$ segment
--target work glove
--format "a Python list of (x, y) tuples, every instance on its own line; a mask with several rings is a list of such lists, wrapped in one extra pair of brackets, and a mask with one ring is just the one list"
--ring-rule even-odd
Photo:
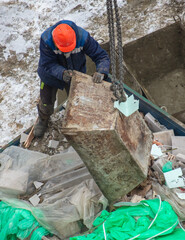
[(98, 72), (95, 72), (93, 75), (92, 79), (94, 83), (101, 83), (103, 80), (105, 76), (105, 75)]
[(64, 70), (63, 75), (63, 81), (66, 83), (70, 83), (71, 80), (73, 75), (73, 71), (71, 70)]

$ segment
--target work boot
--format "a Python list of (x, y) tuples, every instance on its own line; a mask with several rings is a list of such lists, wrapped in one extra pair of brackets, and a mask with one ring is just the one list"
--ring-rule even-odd
[(48, 120), (50, 119), (42, 119), (40, 116), (38, 120), (38, 121), (35, 125), (34, 130), (33, 132), (35, 137), (42, 137), (44, 134), (48, 126)]

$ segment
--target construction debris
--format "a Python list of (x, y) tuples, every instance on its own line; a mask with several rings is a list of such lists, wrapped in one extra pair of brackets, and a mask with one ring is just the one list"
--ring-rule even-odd
[[(34, 139), (29, 148), (38, 152), (27, 150), (21, 148), (9, 147), (0, 156), (5, 158), (1, 163), (1, 171), (6, 169), (11, 170), (12, 162), (12, 158), (17, 157), (19, 167), (19, 171), (29, 171), (25, 166), (26, 162), (31, 163), (28, 168), (32, 171), (28, 173), (27, 180), (20, 181), (26, 183), (29, 188), (24, 188), (21, 192), (15, 191), (10, 187), (14, 186), (11, 182), (5, 190), (7, 196), (7, 189), (11, 189), (10, 193), (13, 193), (25, 201), (34, 200), (35, 196), (37, 200), (32, 202), (34, 208), (41, 210), (46, 217), (47, 223), (40, 218), (38, 218), (50, 232), (52, 232), (62, 239), (73, 234), (77, 234), (82, 230), (76, 222), (73, 222), (72, 218), (75, 217), (77, 212), (79, 213), (77, 220), (85, 224), (87, 228), (91, 228), (91, 225), (96, 215), (95, 213), (89, 218), (89, 210), (85, 217), (81, 212), (87, 211), (82, 208), (88, 204), (82, 199), (82, 195), (87, 202), (95, 197), (86, 198), (83, 194), (86, 193), (88, 197), (87, 189), (94, 189), (89, 181), (92, 177), (84, 165), (82, 161), (67, 170), (63, 162), (67, 163), (68, 167), (74, 155), (75, 151), (64, 136), (64, 130), (61, 126), (61, 117), (64, 113), (58, 113), (53, 117), (54, 121), (50, 122), (50, 126), (43, 139)], [(182, 177), (185, 173), (183, 164), (184, 154), (178, 153), (176, 156), (172, 154), (173, 147), (169, 145), (174, 134), (173, 130), (154, 132), (153, 143), (156, 139), (156, 145), (161, 151), (163, 155), (156, 157), (152, 157), (152, 152), (150, 160), (148, 163), (148, 176), (146, 180), (140, 184), (121, 199), (125, 202), (139, 202), (144, 199), (152, 199), (156, 197), (156, 194), (161, 196), (162, 199), (168, 201), (174, 209), (180, 220), (185, 220), (185, 215), (184, 192), (183, 187), (170, 188), (165, 185), (164, 167), (166, 163), (171, 162), (172, 170), (181, 168), (182, 172)], [(66, 221), (66, 200), (71, 198), (69, 208), (74, 210), (71, 213), (71, 219), (68, 219), (68, 224), (64, 225), (63, 221)], [(96, 210), (96, 214), (108, 204), (100, 198), (96, 200), (99, 206)], [(55, 149), (49, 148), (49, 140), (59, 141), (59, 146)], [(56, 222), (50, 220), (55, 208), (57, 212), (57, 217)], [(43, 159), (47, 159), (47, 165), (43, 168)], [(58, 200), (60, 203), (55, 206), (53, 204)], [(14, 177), (13, 183), (19, 183)], [(56, 136), (54, 129), (60, 133)], [(35, 165), (35, 159), (38, 159), (38, 164)], [(38, 168), (39, 172), (33, 170)], [(46, 239), (53, 239), (47, 236)], [(69, 139), (69, 134), (65, 136)], [(25, 168), (20, 168), (23, 164)], [(63, 209), (60, 204), (64, 204)], [(21, 193), (24, 189), (25, 194)], [(95, 188), (99, 189), (96, 184)], [(68, 158), (63, 157), (68, 155)], [(60, 162), (60, 165), (55, 163)], [(1, 192), (4, 189), (0, 188)], [(141, 114), (139, 116), (145, 116)], [(39, 153), (39, 151), (44, 153)]]
[[(152, 188), (154, 192), (158, 195), (160, 195), (162, 199), (168, 201), (174, 209), (180, 220), (185, 220), (185, 212), (184, 210), (185, 204), (183, 201), (185, 198), (185, 168), (184, 141), (184, 137), (175, 136), (173, 130), (169, 130), (161, 131), (161, 128), (158, 128), (159, 132), (154, 132), (154, 140), (159, 141), (157, 146), (160, 150), (162, 154), (154, 157), (150, 173), (148, 177), (152, 180)], [(156, 127), (154, 130), (153, 125), (149, 125), (152, 131), (156, 131)], [(152, 122), (157, 122), (154, 118)]]
[(183, 136), (172, 136), (172, 145), (173, 151), (171, 152), (175, 155), (179, 154), (177, 153), (184, 154), (185, 154), (185, 137)]
[(30, 202), (34, 207), (38, 205), (40, 201), (40, 199), (38, 195), (36, 194), (34, 195), (30, 198), (29, 199)]
[(59, 141), (51, 140), (50, 139), (48, 146), (49, 148), (53, 148), (56, 149), (58, 147), (59, 143)]
[[(15, 205), (31, 211), (36, 219), (50, 232), (58, 236), (62, 239), (80, 232), (82, 226), (90, 228), (94, 219), (99, 212), (107, 207), (107, 201), (92, 178), (90, 174), (78, 155), (73, 149), (51, 156), (33, 151), (14, 146), (11, 146), (5, 150), (3, 154), (1, 154), (1, 162), (4, 167), (1, 171), (0, 182), (0, 199), (7, 202), (10, 206), (14, 207)], [(6, 174), (6, 185), (2, 186), (5, 184), (5, 179), (4, 175), (8, 172), (10, 177), (9, 171), (14, 172), (13, 177), (8, 179)], [(19, 180), (21, 175), (21, 182)]]
[(156, 140), (166, 146), (170, 148), (172, 145), (172, 138), (170, 137), (174, 136), (174, 132), (172, 128), (171, 130), (162, 131), (158, 132), (154, 132), (153, 134), (154, 136), (154, 140)]
[(21, 134), (20, 143), (23, 143), (27, 140), (28, 134), (23, 133)]
[(163, 131), (168, 129), (163, 125), (160, 124), (158, 120), (157, 120), (149, 113), (147, 113), (144, 118), (149, 127), (152, 132), (158, 132)]

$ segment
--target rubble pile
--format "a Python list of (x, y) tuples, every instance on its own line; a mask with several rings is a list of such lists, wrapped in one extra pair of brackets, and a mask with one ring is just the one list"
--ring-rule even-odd
[[(93, 220), (102, 209), (106, 209), (108, 203), (80, 158), (63, 134), (62, 129), (62, 123), (65, 109), (52, 115), (47, 131), (42, 139), (34, 138), (28, 150), (23, 148), (25, 139), (22, 136), (19, 147), (10, 147), (5, 150), (1, 156), (1, 175), (0, 179), (1, 199), (16, 207), (15, 202), (9, 200), (11, 192), (11, 199), (19, 199), (21, 202), (20, 206), (31, 211), (38, 222), (52, 233), (58, 236), (62, 239), (66, 237), (80, 233), (84, 227), (86, 229), (91, 228)], [(159, 196), (170, 204), (182, 223), (185, 219), (185, 184), (184, 180), (185, 172), (185, 154), (184, 145), (185, 137), (175, 136), (173, 129), (168, 129), (162, 125), (148, 112), (145, 116), (141, 113), (153, 136), (153, 142), (147, 179), (140, 184), (126, 195), (120, 201), (135, 204), (143, 200), (151, 200)], [(38, 216), (33, 209), (41, 210), (45, 216)], [(26, 202), (26, 206), (22, 205), (22, 201)], [(81, 222), (81, 226), (79, 228), (79, 222)], [(7, 173), (9, 177), (7, 182), (7, 175)]]
[[(49, 121), (48, 127), (43, 137), (41, 138), (35, 138), (33, 139), (29, 148), (29, 150), (31, 150), (41, 152), (47, 154), (51, 156), (52, 155), (57, 154), (66, 150), (70, 147), (70, 145), (65, 137), (62, 132), (62, 122), (65, 110), (63, 108), (63, 110), (52, 115)], [(25, 137), (22, 142), (21, 140), (20, 142), (20, 146), (24, 148), (24, 142), (26, 139), (28, 135), (24, 133)]]
[(153, 133), (154, 139), (151, 152), (152, 159), (151, 163), (151, 167), (149, 171), (148, 178), (150, 178), (152, 184), (152, 188), (156, 195), (160, 195), (162, 199), (168, 201), (171, 205), (181, 220), (184, 221), (185, 219), (185, 213), (184, 209), (185, 203), (184, 204), (185, 194), (185, 140), (185, 136), (175, 136), (173, 129), (168, 129), (164, 126), (159, 123), (151, 114), (145, 114), (145, 120)]
[[(164, 126), (159, 123), (150, 113), (149, 113), (144, 116), (143, 117), (149, 128), (153, 134), (153, 144), (151, 152), (151, 156), (149, 170), (147, 179), (143, 182), (137, 187), (128, 194), (124, 196), (123, 200), (127, 202), (138, 202), (144, 199), (152, 199), (161, 192), (156, 189), (156, 184), (167, 188), (165, 181), (165, 168), (170, 166), (169, 170), (181, 169), (182, 173), (181, 175), (182, 179), (185, 174), (185, 151), (183, 147), (185, 137), (175, 136), (173, 129), (168, 129)], [(33, 140), (28, 150), (32, 150), (44, 153), (50, 155), (58, 154), (62, 152), (66, 152), (73, 149), (65, 137), (62, 132), (62, 122), (65, 109), (63, 111), (54, 114), (51, 119), (49, 123), (49, 127), (46, 132), (43, 138), (39, 139), (33, 139)], [(185, 187), (182, 183), (183, 186), (176, 187), (177, 192), (185, 194)], [(177, 194), (177, 198), (180, 200), (183, 195)], [(172, 191), (172, 188), (169, 188), (169, 191)], [(23, 147), (23, 143), (19, 145)]]

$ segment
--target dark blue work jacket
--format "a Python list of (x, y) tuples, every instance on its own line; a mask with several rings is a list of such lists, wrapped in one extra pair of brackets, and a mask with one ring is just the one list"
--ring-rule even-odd
[[(40, 57), (38, 69), (38, 74), (41, 79), (41, 81), (50, 86), (59, 88), (63, 89), (64, 85), (63, 76), (63, 71), (67, 69), (76, 70), (81, 72), (86, 73), (86, 54), (95, 62), (96, 66), (96, 71), (108, 75), (110, 62), (109, 57), (106, 51), (101, 48), (97, 41), (94, 40), (87, 31), (77, 26), (73, 21), (63, 20), (50, 27), (41, 35), (40, 44)], [(64, 53), (58, 50), (54, 44), (52, 37), (52, 32), (57, 25), (62, 24), (60, 23), (65, 23), (72, 27), (76, 34), (76, 46), (73, 51), (68, 53)]]

